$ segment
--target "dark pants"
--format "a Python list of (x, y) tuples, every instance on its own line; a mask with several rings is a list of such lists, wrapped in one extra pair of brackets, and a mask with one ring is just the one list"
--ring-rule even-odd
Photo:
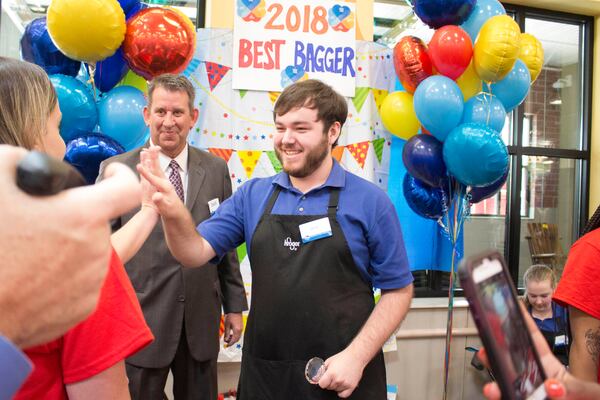
[(200, 362), (193, 359), (188, 348), (185, 330), (182, 331), (179, 345), (171, 365), (163, 368), (144, 368), (126, 363), (126, 370), (129, 381), (129, 389), (133, 400), (162, 400), (166, 399), (164, 391), (169, 369), (173, 372), (173, 392), (175, 400), (216, 400), (218, 395), (217, 382), (217, 368), (216, 359)]

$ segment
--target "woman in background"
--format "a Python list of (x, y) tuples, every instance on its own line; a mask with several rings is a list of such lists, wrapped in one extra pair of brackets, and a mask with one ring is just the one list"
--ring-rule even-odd
[(523, 277), (525, 288), (524, 302), (530, 314), (533, 318), (537, 326), (544, 336), (553, 353), (564, 365), (568, 365), (568, 317), (566, 309), (557, 304), (553, 303), (552, 296), (556, 288), (556, 277), (552, 269), (546, 265), (538, 264), (528, 268)]
[[(131, 222), (111, 237), (114, 249), (95, 313), (59, 339), (24, 351), (34, 364), (34, 370), (14, 399), (105, 399), (116, 400), (129, 399), (128, 383), (123, 360), (154, 340), (146, 324), (136, 296), (127, 276), (122, 263), (135, 254), (158, 220), (158, 214), (149, 200), (152, 193), (150, 185), (143, 185), (142, 208)], [(65, 155), (65, 144), (59, 133), (61, 114), (56, 93), (46, 73), (39, 67), (31, 63), (0, 57), (0, 143), (23, 147), (30, 150), (38, 150), (60, 159)], [(56, 249), (55, 254), (44, 254), (39, 257), (60, 257), (61, 249)]]

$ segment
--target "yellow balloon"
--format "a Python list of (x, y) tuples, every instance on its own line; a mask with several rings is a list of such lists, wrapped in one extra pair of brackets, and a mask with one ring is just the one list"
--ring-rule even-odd
[(482, 80), (477, 74), (473, 65), (472, 61), (467, 68), (460, 77), (455, 80), (462, 93), (465, 102), (482, 91)]
[(136, 88), (143, 92), (146, 96), (148, 91), (148, 84), (146, 79), (134, 73), (133, 71), (129, 70), (126, 74), (116, 86), (131, 86)]
[(522, 33), (520, 43), (520, 52), (518, 58), (522, 60), (530, 71), (532, 84), (537, 78), (541, 72), (544, 60), (544, 51), (541, 42), (533, 35), (526, 33)]
[(407, 92), (401, 91), (397, 91), (387, 95), (383, 101), (380, 110), (380, 114), (384, 127), (393, 134), (398, 137), (406, 140), (418, 133), (420, 125), (414, 110), (413, 101), (413, 95)]
[(94, 63), (112, 55), (120, 46), (124, 38), (126, 29), (125, 16), (121, 7), (117, 0), (52, 0), (47, 13), (47, 25), (50, 36), (61, 52), (73, 59), (90, 63)]
[(482, 27), (474, 47), (473, 62), (476, 72), (483, 81), (488, 82), (494, 82), (503, 78), (513, 67), (519, 54), (520, 46), (520, 37), (521, 33), (518, 24), (510, 17), (506, 15), (497, 15), (486, 21)]

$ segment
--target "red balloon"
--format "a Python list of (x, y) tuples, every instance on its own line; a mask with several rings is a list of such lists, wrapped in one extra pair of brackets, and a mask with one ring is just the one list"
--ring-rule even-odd
[(441, 74), (454, 80), (461, 76), (468, 66), (471, 61), (473, 50), (472, 42), (468, 34), (460, 27), (453, 25), (446, 25), (436, 30), (429, 44), (429, 56), (436, 70)]
[(411, 36), (406, 36), (401, 38), (399, 42), (395, 45), (393, 54), (395, 71), (403, 86), (406, 91), (413, 93), (420, 82), (433, 74), (432, 65), (424, 42), (419, 38)]
[(194, 33), (191, 27), (177, 12), (164, 8), (153, 7), (141, 10), (127, 21), (127, 29), (123, 45), (123, 52), (130, 68), (135, 72), (148, 80), (163, 73), (179, 73), (184, 70), (193, 57), (195, 45)]

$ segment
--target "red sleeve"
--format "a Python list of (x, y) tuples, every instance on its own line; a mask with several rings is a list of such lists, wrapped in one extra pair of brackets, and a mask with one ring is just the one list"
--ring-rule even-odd
[(145, 321), (138, 301), (121, 261), (113, 250), (109, 270), (102, 289), (96, 311), (83, 322), (72, 329), (64, 336), (62, 360), (64, 383), (68, 384), (82, 381), (103, 371), (136, 352), (153, 340), (153, 336)]
[(597, 319), (600, 319), (600, 269), (600, 229), (596, 229), (579, 239), (571, 248), (563, 273), (553, 297), (556, 302), (564, 306), (572, 306), (584, 312)]

